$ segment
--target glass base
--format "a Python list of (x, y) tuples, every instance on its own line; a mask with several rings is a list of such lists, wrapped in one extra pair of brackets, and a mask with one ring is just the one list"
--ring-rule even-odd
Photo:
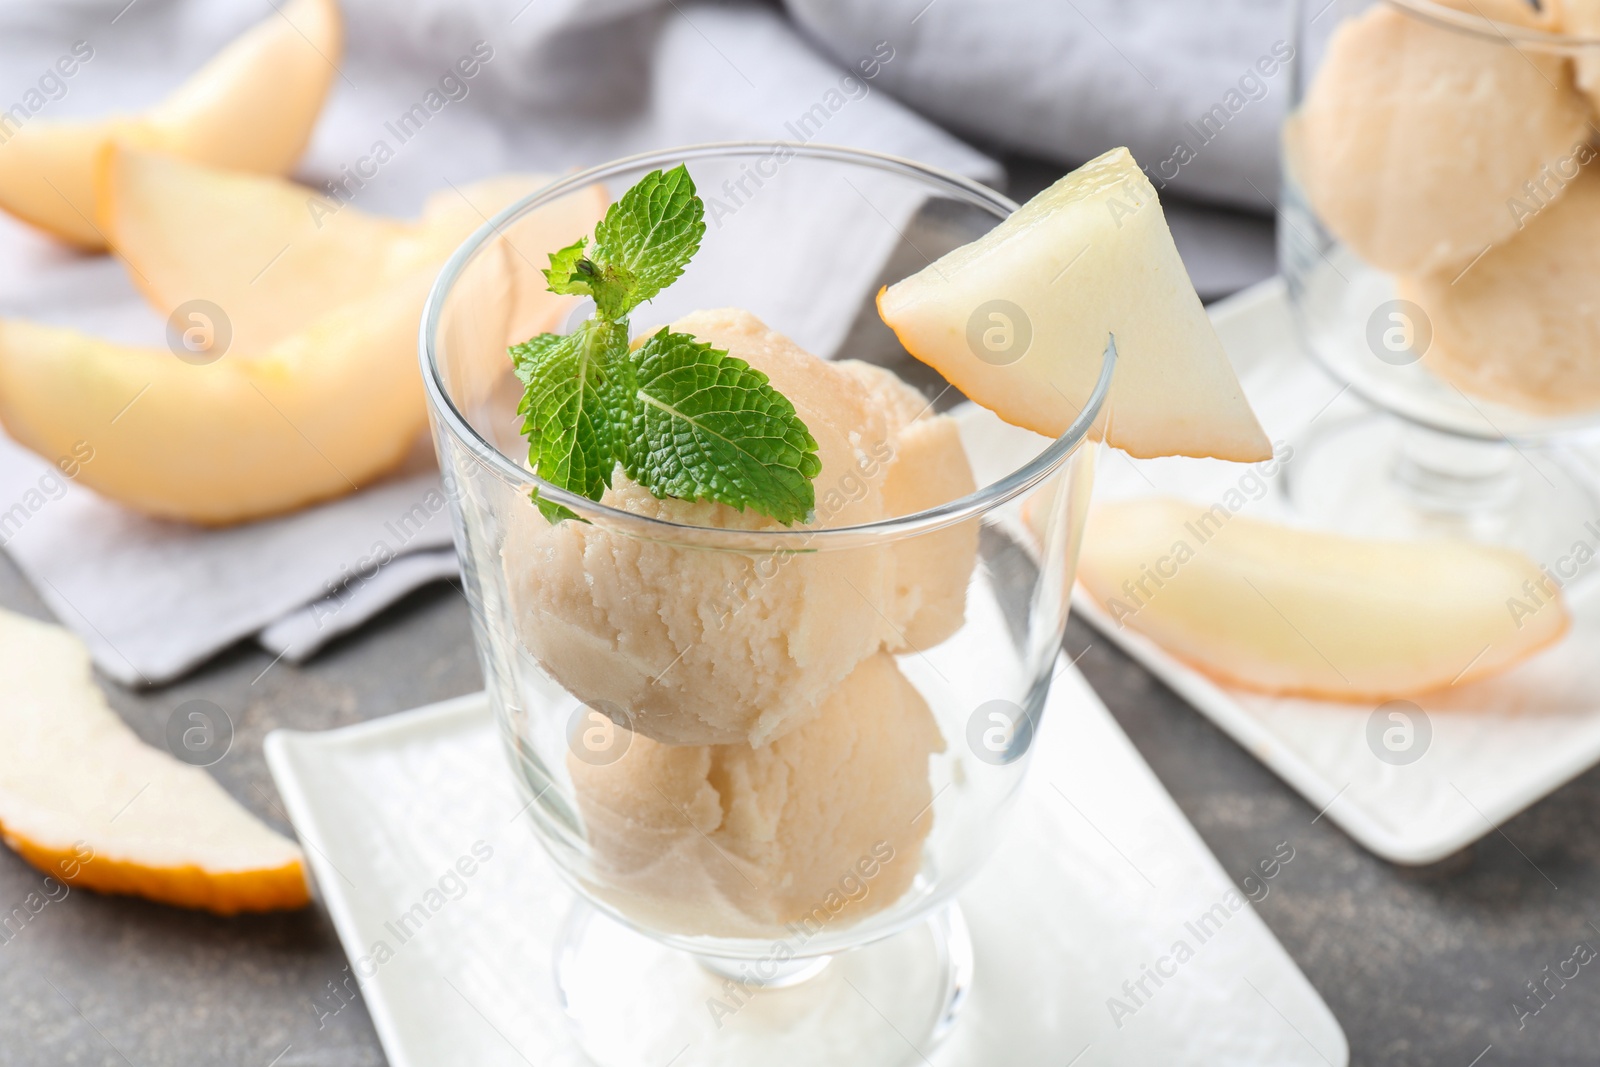
[(861, 1067), (881, 1067), (924, 1062), (949, 1032), (968, 992), (974, 963), (966, 922), (954, 904), (917, 927), (842, 954), (780, 962), (789, 952), (777, 942), (769, 960), (707, 959), (668, 947), (605, 916), (581, 900), (574, 905), (556, 949), (556, 983), (574, 1033), (585, 1053), (600, 1067)]
[(1319, 528), (1357, 536), (1392, 539), (1455, 538), (1516, 549), (1546, 567), (1559, 570), (1578, 541), (1593, 543), (1600, 532), (1600, 502), (1589, 481), (1547, 451), (1532, 446), (1472, 440), (1433, 431), (1378, 412), (1330, 424), (1297, 443), (1284, 485), (1295, 510)]

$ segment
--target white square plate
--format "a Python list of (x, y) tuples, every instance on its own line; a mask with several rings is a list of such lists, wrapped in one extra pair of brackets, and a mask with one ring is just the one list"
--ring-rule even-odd
[[(1079, 588), (1073, 610), (1163, 680), (1369, 850), (1396, 863), (1433, 863), (1468, 845), (1600, 761), (1600, 589), (1591, 583), (1574, 589), (1568, 602), (1575, 624), (1563, 641), (1500, 677), (1412, 699), (1425, 714), (1432, 738), (1416, 762), (1397, 766), (1377, 759), (1367, 741), (1374, 705), (1270, 697), (1218, 684), (1130, 629), (1120, 628)], [(1294, 445), (1311, 421), (1367, 410), (1303, 356), (1280, 282), (1271, 280), (1212, 308), (1212, 317), (1270, 438)], [(1182, 459), (1135, 462), (1109, 451), (1100, 461), (1095, 499), (1158, 493), (1183, 497), (1207, 508), (1249, 473), (1238, 465)], [(1271, 493), (1245, 506), (1269, 517), (1286, 506)]]
[[(1349, 1045), (1332, 1014), (1221, 868), (1077, 671), (1065, 666), (1053, 687), (1025, 790), (994, 860), (960, 898), (977, 948), (973, 993), (954, 1034), (933, 1057), (940, 1067), (971, 1064), (1040, 1067), (1134, 1065), (1315, 1065), (1344, 1067)], [(393, 1067), (578, 1066), (586, 1062), (568, 1036), (551, 977), (553, 941), (572, 900), (525, 820), (486, 700), (481, 694), (326, 733), (273, 732), (266, 755), (344, 946), (359, 974), (364, 998)], [(471, 877), (446, 878), (466, 856)], [(1157, 985), (1146, 976), (1149, 966), (1172, 973)], [(1179, 964), (1172, 953), (1181, 940), (1193, 954)], [(1262, 860), (1272, 858), (1278, 842), (1261, 842)], [(1253, 882), (1257, 896), (1272, 889), (1269, 882)]]

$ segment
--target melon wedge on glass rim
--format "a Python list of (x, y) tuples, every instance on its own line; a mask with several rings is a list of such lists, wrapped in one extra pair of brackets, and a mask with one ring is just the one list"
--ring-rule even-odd
[(1272, 451), (1177, 253), (1153, 188), (1126, 149), (1115, 149), (1062, 178), (984, 236), (878, 293), (879, 313), (911, 354), (941, 372), (952, 384), (1008, 422), (1054, 438), (1065, 432), (1090, 396), (1099, 374), (1108, 335), (1115, 336), (1118, 358), (1110, 394), (1093, 434), (1136, 457), (1180, 455), (1252, 462), (1270, 459)]

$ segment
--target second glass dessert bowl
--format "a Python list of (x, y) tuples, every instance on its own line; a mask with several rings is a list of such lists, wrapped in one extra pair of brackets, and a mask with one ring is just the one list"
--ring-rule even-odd
[(1592, 116), (1600, 93), (1600, 38), (1522, 1), (1306, 0), (1292, 5), (1291, 115), (1285, 128), (1280, 257), (1296, 327), (1310, 355), (1350, 391), (1378, 409), (1365, 416), (1320, 418), (1296, 445), (1287, 485), (1295, 507), (1325, 527), (1387, 538), (1449, 536), (1505, 544), (1549, 565), (1570, 551), (1600, 509), (1590, 470), (1560, 446), (1600, 423), (1600, 325), (1581, 277), (1600, 278), (1600, 177)]
[[(741, 1063), (890, 1064), (925, 1056), (949, 1029), (971, 978), (971, 949), (954, 896), (990, 854), (1020, 781), (1056, 664), (1092, 478), (1088, 431), (1109, 388), (1112, 354), (1077, 424), (1055, 442), (1002, 427), (984, 412), (962, 423), (939, 413), (960, 397), (932, 370), (912, 362), (872, 312), (871, 294), (992, 228), (1016, 206), (993, 190), (932, 167), (859, 150), (769, 143), (696, 146), (622, 160), (562, 180), (497, 218), (451, 259), (423, 319), (423, 370), (487, 687), (536, 834), (580, 896), (556, 960), (556, 978), (580, 1044), (604, 1067)], [(696, 307), (743, 304), (678, 322), (772, 375), (821, 444), (814, 519), (788, 528), (720, 505), (658, 499), (620, 484), (599, 503), (558, 490), (529, 474), (506, 345), (525, 339), (545, 257), (522, 252), (558, 217), (682, 162), (709, 203), (702, 249), (675, 288), (633, 316), (642, 323), (666, 321)], [(552, 524), (529, 499), (535, 492), (577, 516)]]

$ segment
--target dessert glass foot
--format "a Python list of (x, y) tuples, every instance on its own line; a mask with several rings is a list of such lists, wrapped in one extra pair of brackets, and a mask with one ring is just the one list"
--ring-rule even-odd
[(1514, 548), (1542, 564), (1565, 583), (1587, 573), (1572, 556), (1575, 544), (1600, 545), (1600, 501), (1592, 475), (1572, 460), (1548, 449), (1460, 437), (1431, 430), (1379, 412), (1369, 412), (1340, 420), (1322, 420), (1295, 445), (1294, 459), (1286, 466), (1283, 486), (1296, 512), (1321, 528), (1356, 536), (1384, 539), (1454, 538)]
[(571, 912), (556, 951), (555, 980), (573, 1032), (586, 1054), (600, 1067), (637, 1067), (657, 1064), (675, 1067), (742, 1067), (755, 1063), (779, 1067), (885, 1067), (925, 1061), (953, 1027), (972, 980), (972, 946), (960, 908), (952, 905), (900, 933), (835, 956), (788, 958), (803, 947), (807, 931), (797, 924), (786, 939), (774, 940), (769, 957), (753, 960), (697, 956), (630, 929), (580, 900)]

